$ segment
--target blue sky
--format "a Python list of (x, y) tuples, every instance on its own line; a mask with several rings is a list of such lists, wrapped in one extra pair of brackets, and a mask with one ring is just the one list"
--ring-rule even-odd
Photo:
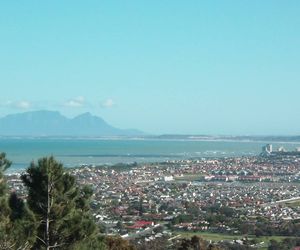
[(212, 134), (247, 134), (251, 135), (274, 134), (300, 134), (300, 66), (300, 1), (270, 1), (266, 0), (240, 1), (178, 1), (174, 0), (134, 1), (33, 1), (26, 1), (0, 1), (0, 83), (1, 87), (0, 116), (12, 113), (43, 109), (58, 110), (70, 117), (87, 111), (100, 116), (115, 126), (123, 128), (137, 128), (151, 133)]

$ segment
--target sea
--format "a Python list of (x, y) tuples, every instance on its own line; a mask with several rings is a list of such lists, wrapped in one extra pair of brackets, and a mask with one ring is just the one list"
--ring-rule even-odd
[[(7, 156), (13, 163), (8, 172), (17, 172), (25, 170), (32, 161), (36, 161), (42, 157), (51, 155), (64, 164), (65, 167), (75, 167), (87, 165), (111, 165), (119, 163), (131, 163), (135, 162), (139, 163), (160, 162), (174, 160), (200, 158), (244, 156), (254, 156), (260, 154), (263, 146), (269, 142), (237, 141), (215, 140), (185, 140), (173, 139), (169, 140), (151, 139), (78, 139), (70, 138), (66, 139), (48, 138), (0, 138), (0, 152), (5, 152)], [(292, 150), (300, 146), (299, 143), (276, 142), (272, 144), (275, 149), (282, 146), (287, 150)]]

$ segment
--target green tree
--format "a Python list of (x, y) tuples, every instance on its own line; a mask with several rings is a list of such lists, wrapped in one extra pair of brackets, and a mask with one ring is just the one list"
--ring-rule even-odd
[(33, 161), (25, 173), (21, 177), (23, 182), (28, 192), (27, 204), (34, 214), (37, 224), (37, 235), (34, 249), (76, 249), (79, 244), (82, 249), (89, 248), (82, 245), (86, 242), (95, 249), (99, 249), (103, 248), (103, 244), (101, 240), (97, 235), (98, 231), (90, 212), (89, 208), (90, 198), (92, 194), (91, 189), (87, 187), (79, 188), (76, 184), (75, 178), (65, 171), (62, 164), (58, 162), (52, 157), (46, 157), (38, 160), (36, 165)]
[(209, 248), (210, 249), (216, 249), (218, 248), (213, 248), (213, 246), (210, 246), (209, 245), (208, 242), (203, 239), (202, 238), (195, 235), (196, 236), (193, 236), (189, 239), (182, 239), (179, 246), (176, 248), (179, 250), (207, 250), (209, 246)]
[(105, 238), (105, 242), (109, 250), (136, 250), (136, 248), (132, 245), (126, 240), (125, 240), (120, 237), (112, 237), (110, 236)]
[(14, 243), (14, 249), (30, 249), (33, 245), (35, 241), (36, 237), (36, 222), (33, 214), (28, 208), (28, 207), (21, 198), (18, 197), (16, 193), (12, 193), (9, 198), (8, 202), (10, 210), (10, 222), (11, 226), (10, 235)]
[(7, 200), (7, 190), (6, 181), (4, 176), (4, 172), (11, 164), (11, 163), (6, 157), (5, 153), (0, 153), (0, 249), (10, 249), (13, 245), (9, 232), (11, 227), (10, 220), (10, 211)]
[(0, 249), (30, 249), (34, 241), (35, 237), (35, 223), (33, 215), (29, 210), (23, 200), (18, 197), (15, 193), (9, 195), (8, 192), (4, 174), (4, 171), (10, 167), (11, 163), (6, 157), (5, 153), (1, 153), (0, 156)]

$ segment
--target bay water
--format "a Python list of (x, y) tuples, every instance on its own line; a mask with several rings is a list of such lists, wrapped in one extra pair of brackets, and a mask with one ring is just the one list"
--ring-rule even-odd
[[(261, 151), (261, 148), (268, 142), (236, 141), (217, 141), (195, 140), (175, 140), (141, 139), (67, 139), (45, 138), (29, 138), (25, 139), (19, 138), (0, 138), (0, 152), (6, 152), (7, 156), (13, 163), (9, 171), (18, 171), (23, 170), (29, 165), (31, 161), (35, 161), (41, 157), (53, 155), (67, 167), (71, 167), (80, 166), (86, 164), (98, 165), (122, 163), (143, 162), (159, 162), (168, 160), (172, 160), (196, 158), (217, 157), (244, 156), (258, 155)], [(275, 149), (281, 146), (288, 150), (294, 150), (300, 144), (286, 143), (272, 143)]]

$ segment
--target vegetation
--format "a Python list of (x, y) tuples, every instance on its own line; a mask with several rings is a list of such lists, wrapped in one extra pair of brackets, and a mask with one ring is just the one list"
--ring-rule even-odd
[(182, 240), (177, 248), (179, 250), (221, 250), (221, 248), (215, 245), (210, 244), (202, 238), (197, 236), (193, 236), (192, 238), (188, 239), (184, 239)]
[(0, 249), (29, 249), (33, 244), (35, 238), (36, 226), (35, 219), (33, 214), (28, 208), (22, 199), (21, 199), (14, 193), (9, 194), (8, 192), (4, 175), (4, 171), (11, 165), (11, 162), (7, 159), (5, 154), (1, 152), (0, 157)]
[(53, 157), (39, 159), (37, 166), (34, 161), (21, 178), (28, 191), (27, 203), (34, 215), (37, 222), (37, 233), (34, 247), (38, 249), (51, 249), (60, 247), (64, 249), (73, 249), (78, 242), (93, 241), (97, 240), (97, 228), (91, 216), (89, 208), (89, 200), (92, 194), (91, 188), (85, 187), (81, 189), (76, 185), (75, 178), (64, 171), (62, 164), (57, 162)]
[(4, 172), (11, 164), (3, 152), (0, 156), (0, 249), (88, 249), (106, 249), (104, 241), (100, 235), (97, 227), (90, 213), (90, 198), (92, 194), (92, 190), (88, 187), (79, 188), (76, 184), (74, 177), (65, 172), (63, 166), (52, 157), (40, 159), (37, 164), (32, 163), (25, 173), (21, 178), (28, 192), (27, 201), (26, 203), (14, 193), (9, 194), (7, 189)]
[(294, 249), (292, 248), (300, 245), (300, 238), (286, 238), (281, 241), (271, 240), (269, 245), (268, 250), (287, 250)]
[(204, 178), (203, 175), (204, 174), (185, 174), (184, 176), (176, 177), (175, 180), (178, 181), (193, 181), (202, 180)]
[(87, 186), (80, 188), (76, 185), (75, 178), (65, 171), (62, 164), (58, 162), (52, 157), (41, 158), (37, 163), (32, 162), (26, 171), (21, 177), (23, 183), (27, 190), (27, 195), (26, 202), (13, 192), (10, 194), (5, 181), (4, 171), (10, 167), (11, 163), (3, 152), (0, 155), (0, 250), (7, 250), (12, 249), (20, 250), (61, 249), (88, 250), (95, 249), (99, 250), (103, 249), (116, 250), (133, 250), (136, 248), (128, 242), (119, 237), (105, 237), (100, 235), (100, 229), (95, 223), (90, 211), (90, 199), (92, 195), (92, 189)]

